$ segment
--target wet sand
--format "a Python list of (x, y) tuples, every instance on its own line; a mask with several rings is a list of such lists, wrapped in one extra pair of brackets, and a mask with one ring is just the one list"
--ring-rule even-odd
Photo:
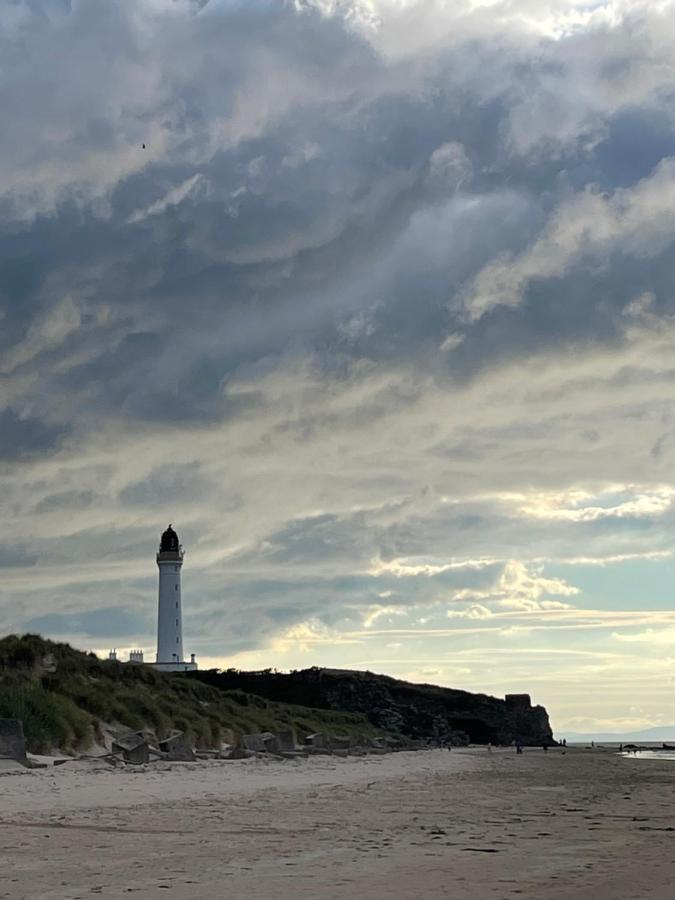
[(15, 900), (74, 900), (93, 896), (205, 900), (219, 897), (375, 900), (526, 898), (533, 900), (615, 900), (640, 898), (671, 899), (675, 888), (675, 761), (625, 759), (607, 751), (492, 752), (480, 748), (343, 759), (323, 757), (294, 761), (213, 762), (118, 769), (75, 763), (52, 769), (0, 775), (0, 897)]

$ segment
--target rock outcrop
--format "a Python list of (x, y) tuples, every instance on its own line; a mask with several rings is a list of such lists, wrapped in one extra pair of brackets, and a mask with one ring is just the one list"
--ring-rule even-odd
[(363, 713), (375, 726), (416, 741), (447, 743), (458, 745), (464, 743), (481, 743), (508, 744), (517, 739), (524, 744), (537, 745), (554, 743), (547, 712), (542, 706), (532, 706), (528, 694), (508, 695), (505, 699), (425, 684), (414, 684), (369, 672), (312, 668), (292, 673), (217, 671), (194, 673), (200, 680), (227, 690), (237, 689), (273, 700), (317, 708)]

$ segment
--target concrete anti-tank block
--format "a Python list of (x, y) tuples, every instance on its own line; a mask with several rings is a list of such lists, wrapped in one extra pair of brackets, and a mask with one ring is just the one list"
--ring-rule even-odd
[(0, 718), (0, 755), (21, 761), (26, 760), (26, 743), (21, 720), (17, 719)]

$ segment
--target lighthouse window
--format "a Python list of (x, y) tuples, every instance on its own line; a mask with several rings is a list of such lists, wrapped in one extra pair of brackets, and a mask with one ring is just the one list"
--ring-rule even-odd
[(179, 624), (179, 620), (177, 618), (176, 620), (176, 626), (180, 625)]
[(176, 642), (178, 645), (179, 641), (179, 637), (176, 638)]
[(175, 591), (179, 590), (178, 589), (178, 585), (176, 583), (175, 585)]
[(178, 572), (178, 566), (175, 566), (175, 572)]

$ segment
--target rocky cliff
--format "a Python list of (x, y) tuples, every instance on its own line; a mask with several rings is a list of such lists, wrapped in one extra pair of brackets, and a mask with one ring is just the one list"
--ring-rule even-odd
[(228, 690), (240, 690), (273, 700), (318, 708), (362, 713), (377, 727), (414, 739), (447, 742), (459, 744), (468, 742), (506, 744), (518, 739), (525, 744), (538, 745), (554, 743), (547, 712), (542, 706), (532, 706), (528, 694), (509, 695), (504, 699), (425, 684), (414, 684), (369, 672), (313, 668), (285, 674), (268, 671), (261, 672), (217, 671), (197, 672), (193, 677), (212, 686)]

